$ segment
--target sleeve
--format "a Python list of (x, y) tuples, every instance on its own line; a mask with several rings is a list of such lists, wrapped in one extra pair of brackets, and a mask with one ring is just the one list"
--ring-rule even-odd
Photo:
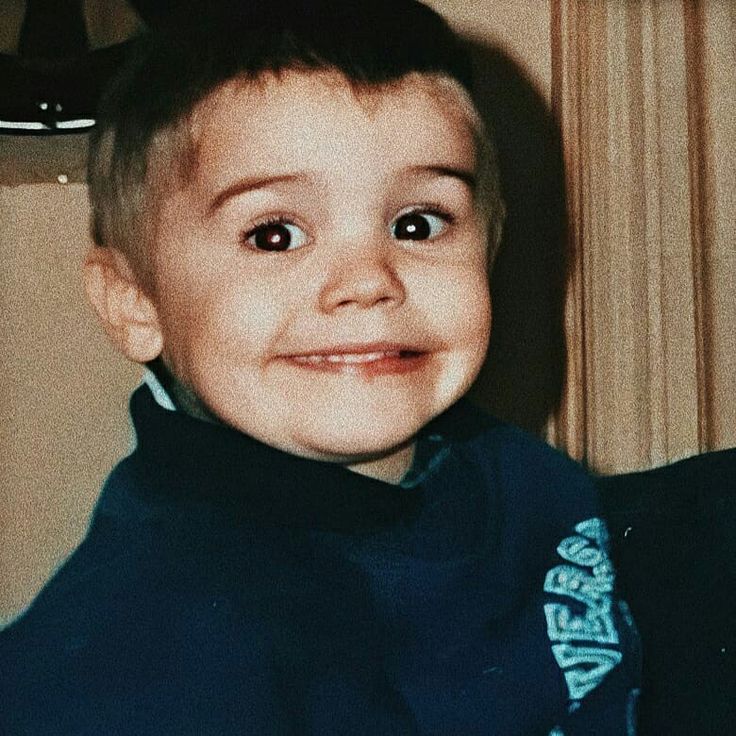
[(493, 430), (491, 438), (497, 454), (491, 456), (495, 466), (479, 455), (479, 465), (501, 468), (499, 477), (489, 479), (489, 486), (503, 489), (503, 533), (501, 544), (526, 556), (531, 562), (516, 572), (520, 580), (533, 580), (540, 593), (534, 603), (539, 606), (540, 641), (558, 697), (546, 729), (550, 736), (636, 736), (637, 702), (641, 679), (640, 638), (626, 603), (620, 598), (610, 554), (608, 529), (602, 518), (598, 493), (589, 474), (577, 463), (559, 451), (517, 429), (502, 424)]
[(549, 736), (636, 736), (636, 706), (639, 690), (641, 664), (639, 636), (626, 603), (618, 597), (613, 566), (608, 552), (608, 534), (605, 524), (600, 518), (592, 517), (576, 524), (571, 533), (561, 540), (556, 550), (556, 564), (547, 572), (544, 585), (545, 599), (544, 612), (553, 656), (562, 673), (569, 695), (567, 712)]

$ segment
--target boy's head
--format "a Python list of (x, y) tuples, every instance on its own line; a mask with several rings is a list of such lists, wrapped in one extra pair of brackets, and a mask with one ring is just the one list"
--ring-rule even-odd
[(95, 246), (86, 263), (87, 290), (112, 339), (129, 358), (144, 363), (158, 358), (205, 411), (267, 443), (297, 454), (345, 463), (366, 473), (387, 476), (392, 457), (398, 470), (418, 430), (465, 393), (480, 369), (488, 340), (490, 311), (486, 280), (488, 253), (497, 243), (502, 214), (493, 154), (467, 91), (467, 63), (457, 41), (439, 17), (418, 2), (276, 4), (259, 11), (212, 19), (205, 28), (183, 29), (167, 38), (149, 39), (106, 96), (91, 149), (90, 180)]

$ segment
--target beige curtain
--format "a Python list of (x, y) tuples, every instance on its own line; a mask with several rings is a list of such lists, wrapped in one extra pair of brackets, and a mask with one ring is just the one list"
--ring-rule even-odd
[(562, 129), (569, 222), (570, 273), (566, 307), (567, 385), (560, 410), (549, 424), (548, 438), (598, 471), (613, 472), (649, 467), (703, 451), (736, 445), (736, 112), (736, 4), (730, 0), (553, 0), (551, 8), (551, 103)]

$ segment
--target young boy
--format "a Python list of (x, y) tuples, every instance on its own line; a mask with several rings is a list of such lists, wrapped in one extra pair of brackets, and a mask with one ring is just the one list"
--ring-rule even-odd
[(111, 472), (85, 540), (23, 618), (0, 637), (1, 723), (12, 734), (600, 734), (632, 734), (636, 676), (635, 636), (623, 604), (617, 601), (591, 486), (577, 466), (531, 437), (481, 414), (461, 400), (482, 366), (490, 331), (487, 265), (499, 239), (502, 213), (493, 154), (467, 89), (467, 64), (457, 41), (436, 14), (414, 1), (389, 4), (313, 3), (214, 19), (206, 27), (148, 40), (104, 100), (91, 153), (90, 186), (96, 244), (85, 263), (86, 291), (109, 337), (127, 358), (153, 368), (130, 402), (138, 446)]

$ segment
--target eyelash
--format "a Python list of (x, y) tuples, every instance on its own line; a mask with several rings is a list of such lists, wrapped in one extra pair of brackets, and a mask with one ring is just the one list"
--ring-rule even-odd
[(453, 224), (456, 220), (456, 216), (440, 205), (426, 203), (413, 206), (413, 207), (397, 215), (392, 222), (393, 223), (400, 217), (413, 214), (427, 214), (436, 216), (441, 218), (449, 225)]
[(423, 214), (432, 214), (441, 217), (449, 222), (455, 221), (455, 215), (454, 215), (441, 205), (430, 203), (420, 203), (401, 213), (399, 216), (416, 213)]
[(245, 240), (255, 234), (259, 229), (275, 225), (286, 224), (296, 224), (293, 220), (293, 218), (283, 215), (277, 215), (275, 216), (270, 216), (258, 221), (246, 230), (241, 233), (241, 237)]

